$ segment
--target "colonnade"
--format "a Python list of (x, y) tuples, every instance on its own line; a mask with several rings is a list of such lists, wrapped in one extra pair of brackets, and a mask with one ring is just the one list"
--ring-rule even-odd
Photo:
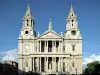
[[(63, 72), (64, 71), (63, 66), (64, 66), (63, 63), (65, 63), (63, 59), (63, 57), (38, 57), (32, 57), (30, 63), (31, 61), (31, 66), (30, 64), (31, 68), (30, 66), (30, 71), (45, 72), (61, 72), (62, 71)], [(68, 65), (67, 67), (64, 68), (67, 69)], [(51, 62), (50, 59), (50, 58), (51, 58)], [(45, 60), (42, 60), (43, 59)], [(37, 60), (37, 61), (36, 62), (36, 60)]]
[[(53, 40), (48, 41), (38, 40), (37, 43), (37, 48), (36, 52), (50, 52), (48, 50), (49, 48), (49, 42), (52, 42), (52, 51), (51, 52), (62, 52), (63, 42), (61, 41), (56, 40), (52, 41)], [(44, 51), (42, 51), (42, 46), (43, 48), (42, 43), (43, 41), (44, 45)]]

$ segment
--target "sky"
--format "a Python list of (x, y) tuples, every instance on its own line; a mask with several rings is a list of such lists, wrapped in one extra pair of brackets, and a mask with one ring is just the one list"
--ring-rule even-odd
[[(35, 28), (36, 32), (40, 32), (42, 35), (48, 28), (49, 18), (53, 18), (52, 19), (53, 30), (60, 34), (60, 32), (65, 32), (66, 28), (66, 20), (70, 9), (70, 5), (72, 4), (76, 14), (78, 17), (79, 26), (81, 33), (81, 34), (83, 38), (83, 58), (84, 64), (88, 63), (88, 62), (96, 60), (100, 60), (96, 58), (100, 58), (100, 32), (100, 0), (0, 0), (0, 36), (0, 60), (4, 60), (6, 56), (7, 60), (8, 58), (15, 59), (17, 57), (12, 55), (14, 51), (16, 55), (17, 54), (18, 42), (17, 38), (19, 37), (21, 28), (22, 28), (22, 19), (27, 9), (27, 5), (30, 4), (31, 9), (33, 17), (34, 17), (35, 23)], [(15, 58), (13, 58), (14, 56)]]

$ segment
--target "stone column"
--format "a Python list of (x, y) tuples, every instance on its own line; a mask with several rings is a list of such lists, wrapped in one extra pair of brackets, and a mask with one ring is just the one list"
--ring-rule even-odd
[(53, 53), (54, 42), (53, 40), (52, 43), (52, 51)]
[(39, 72), (40, 68), (40, 61), (39, 57), (37, 57), (38, 61), (37, 60), (38, 66), (37, 68)]
[(46, 57), (44, 57), (44, 70), (46, 73), (46, 65), (47, 67), (46, 62)]
[(35, 44), (34, 40), (30, 45), (31, 49), (30, 48), (30, 53), (32, 53), (36, 52)]
[(44, 50), (46, 53), (46, 41), (44, 41), (45, 44), (44, 47), (45, 45)]
[(30, 57), (29, 59), (29, 63), (30, 67), (29, 66), (29, 71), (32, 71), (32, 58)]
[(40, 42), (40, 53), (41, 51), (41, 40)]
[(38, 52), (40, 52), (40, 41), (38, 41)]
[(46, 53), (47, 51), (47, 40), (46, 42)]
[(61, 58), (61, 63), (60, 61), (61, 67), (61, 73), (63, 70), (63, 64), (62, 66), (63, 62), (62, 57)]
[(33, 70), (32, 68), (33, 72), (34, 72), (34, 57), (32, 58), (33, 60), (32, 61), (33, 65), (32, 63), (33, 67), (32, 65)]
[(60, 50), (59, 51), (61, 52), (61, 41), (59, 41), (59, 43), (60, 49), (59, 47)]
[(62, 51), (63, 49), (62, 44), (62, 40), (61, 43), (61, 52), (64, 52)]
[(71, 64), (70, 66), (71, 62), (70, 64), (70, 58), (66, 59), (69, 61), (67, 62), (68, 64), (67, 63), (68, 71), (69, 73), (71, 70)]
[(53, 48), (53, 52), (56, 52), (55, 49), (56, 51), (55, 46), (55, 40), (53, 44), (54, 45)]
[(48, 40), (47, 42), (47, 53), (48, 51)]
[(18, 60), (19, 65), (18, 63), (18, 68), (23, 71), (23, 60), (24, 59), (20, 58)]
[(54, 57), (52, 57), (52, 71), (54, 71)]
[(41, 56), (40, 58), (40, 73), (41, 71)]
[(56, 73), (56, 57), (54, 57), (54, 70)]
[(68, 59), (66, 57), (66, 72), (68, 72)]
[(55, 43), (55, 51), (57, 52), (56, 44), (56, 40)]
[(52, 57), (52, 70), (54, 73), (55, 67), (55, 57)]
[(46, 57), (47, 62), (46, 63), (46, 70), (48, 73), (48, 57)]
[(60, 58), (59, 56), (58, 67), (58, 71), (60, 71)]
[(37, 41), (37, 52), (39, 52), (39, 41)]

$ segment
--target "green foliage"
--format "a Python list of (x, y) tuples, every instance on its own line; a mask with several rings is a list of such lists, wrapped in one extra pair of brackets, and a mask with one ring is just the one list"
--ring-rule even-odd
[(99, 61), (95, 61), (93, 62), (92, 62), (88, 64), (87, 63), (87, 68), (85, 68), (84, 73), (86, 75), (94, 75), (92, 74), (100, 75), (100, 65)]
[(99, 64), (99, 61), (94, 61), (94, 62), (87, 64), (87, 67), (92, 70), (96, 67), (95, 66)]

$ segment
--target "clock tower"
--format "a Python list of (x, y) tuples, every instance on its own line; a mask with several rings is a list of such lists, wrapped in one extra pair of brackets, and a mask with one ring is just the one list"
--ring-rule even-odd
[(35, 25), (34, 20), (35, 19), (33, 19), (30, 7), (30, 5), (28, 5), (28, 8), (23, 18), (23, 26), (21, 30), (21, 33), (18, 39), (19, 44), (18, 45), (19, 53), (18, 51), (19, 59), (18, 57), (18, 62), (20, 62), (19, 65), (19, 69), (23, 71), (30, 71), (30, 70), (29, 66), (32, 65), (27, 63), (31, 63), (29, 62), (31, 61), (28, 55), (34, 52), (35, 48), (34, 50), (35, 46), (36, 33), (34, 29), (34, 23)]
[(73, 6), (72, 8), (72, 3), (71, 6), (68, 17), (67, 16), (66, 27), (65, 37), (68, 39), (82, 39), (81, 32), (80, 34), (80, 29), (78, 27), (78, 18), (74, 11)]
[(21, 35), (23, 39), (30, 39), (28, 38), (33, 39), (37, 36), (36, 35), (34, 28), (34, 25), (35, 23), (33, 18), (32, 15), (30, 7), (30, 5), (28, 5), (28, 8), (23, 18), (23, 26), (21, 30)]
[(66, 44), (66, 50), (70, 55), (71, 53), (71, 61), (70, 65), (74, 65), (75, 66), (70, 69), (72, 70), (71, 73), (74, 74), (75, 72), (75, 68), (77, 71), (78, 72), (82, 72), (82, 38), (79, 27), (78, 26), (78, 18), (74, 11), (73, 6), (72, 8), (72, 3), (71, 6), (67, 19), (66, 28), (65, 36), (64, 34), (66, 43), (65, 46)]

